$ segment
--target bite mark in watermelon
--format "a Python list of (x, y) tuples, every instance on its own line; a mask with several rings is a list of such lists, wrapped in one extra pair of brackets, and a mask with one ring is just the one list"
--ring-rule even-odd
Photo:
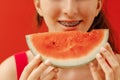
[(100, 52), (101, 47), (102, 47), (106, 44), (108, 39), (109, 31), (108, 29), (95, 29), (97, 30), (93, 30), (90, 32), (83, 32), (85, 33), (78, 31), (74, 31), (56, 32), (50, 32), (38, 33), (27, 35), (26, 36), (27, 43), (30, 49), (33, 53), (34, 55), (39, 54), (40, 54), (43, 60), (49, 59), (53, 65), (61, 67), (70, 67), (82, 65), (87, 63), (95, 59), (96, 54)]

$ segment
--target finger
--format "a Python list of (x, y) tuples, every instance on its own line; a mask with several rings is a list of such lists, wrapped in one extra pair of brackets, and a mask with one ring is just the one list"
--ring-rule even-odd
[(104, 48), (102, 48), (101, 51), (102, 54), (106, 59), (112, 68), (113, 70), (117, 70), (119, 67), (119, 63), (116, 57), (115, 58), (115, 54), (113, 57), (112, 53), (111, 53), (107, 50)]
[(92, 63), (91, 62), (89, 67), (90, 67), (91, 74), (92, 72), (93, 80), (102, 80), (98, 71), (96, 66)]
[(41, 62), (40, 55), (38, 55), (25, 67), (21, 75), (20, 80), (27, 80), (28, 77), (35, 67)]
[(105, 46), (105, 47), (109, 52), (110, 50), (110, 54), (111, 52), (114, 57), (114, 53), (109, 43), (108, 42)]
[(96, 58), (98, 62), (103, 70), (104, 71), (106, 80), (114, 80), (114, 76), (113, 71), (110, 67), (102, 56), (101, 54), (97, 54)]
[(50, 66), (41, 74), (40, 78), (41, 77), (42, 80), (45, 76), (46, 78), (46, 74), (47, 76), (49, 72), (50, 73), (53, 69), (54, 71), (55, 67)]
[(51, 65), (50, 61), (46, 60), (46, 61), (42, 63), (37, 67), (39, 68), (37, 68), (33, 71), (32, 72), (28, 78), (28, 80), (33, 80), (38, 79), (43, 72)]
[(105, 49), (109, 51), (113, 57), (117, 59), (114, 52), (113, 51), (109, 43), (108, 43), (105, 45)]
[(55, 69), (53, 70), (52, 71), (47, 74), (49, 75), (47, 75), (42, 79), (40, 80), (56, 80), (56, 78), (57, 74), (56, 76), (57, 72)]

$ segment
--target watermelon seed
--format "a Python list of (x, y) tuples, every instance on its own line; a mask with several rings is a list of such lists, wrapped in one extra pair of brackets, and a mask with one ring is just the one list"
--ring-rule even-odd
[(52, 42), (53, 45), (55, 45), (55, 42)]

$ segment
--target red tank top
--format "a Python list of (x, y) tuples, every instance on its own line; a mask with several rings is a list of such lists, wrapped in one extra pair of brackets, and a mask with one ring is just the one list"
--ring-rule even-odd
[(19, 80), (21, 74), (24, 68), (28, 63), (28, 59), (26, 53), (24, 52), (20, 52), (14, 55), (16, 64), (17, 75), (17, 79)]

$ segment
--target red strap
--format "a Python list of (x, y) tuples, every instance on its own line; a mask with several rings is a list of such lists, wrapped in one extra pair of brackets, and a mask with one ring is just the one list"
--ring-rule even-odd
[(25, 52), (22, 52), (15, 54), (15, 57), (14, 55), (16, 64), (17, 75), (17, 79), (19, 80), (21, 74), (24, 68), (28, 63), (27, 57)]

